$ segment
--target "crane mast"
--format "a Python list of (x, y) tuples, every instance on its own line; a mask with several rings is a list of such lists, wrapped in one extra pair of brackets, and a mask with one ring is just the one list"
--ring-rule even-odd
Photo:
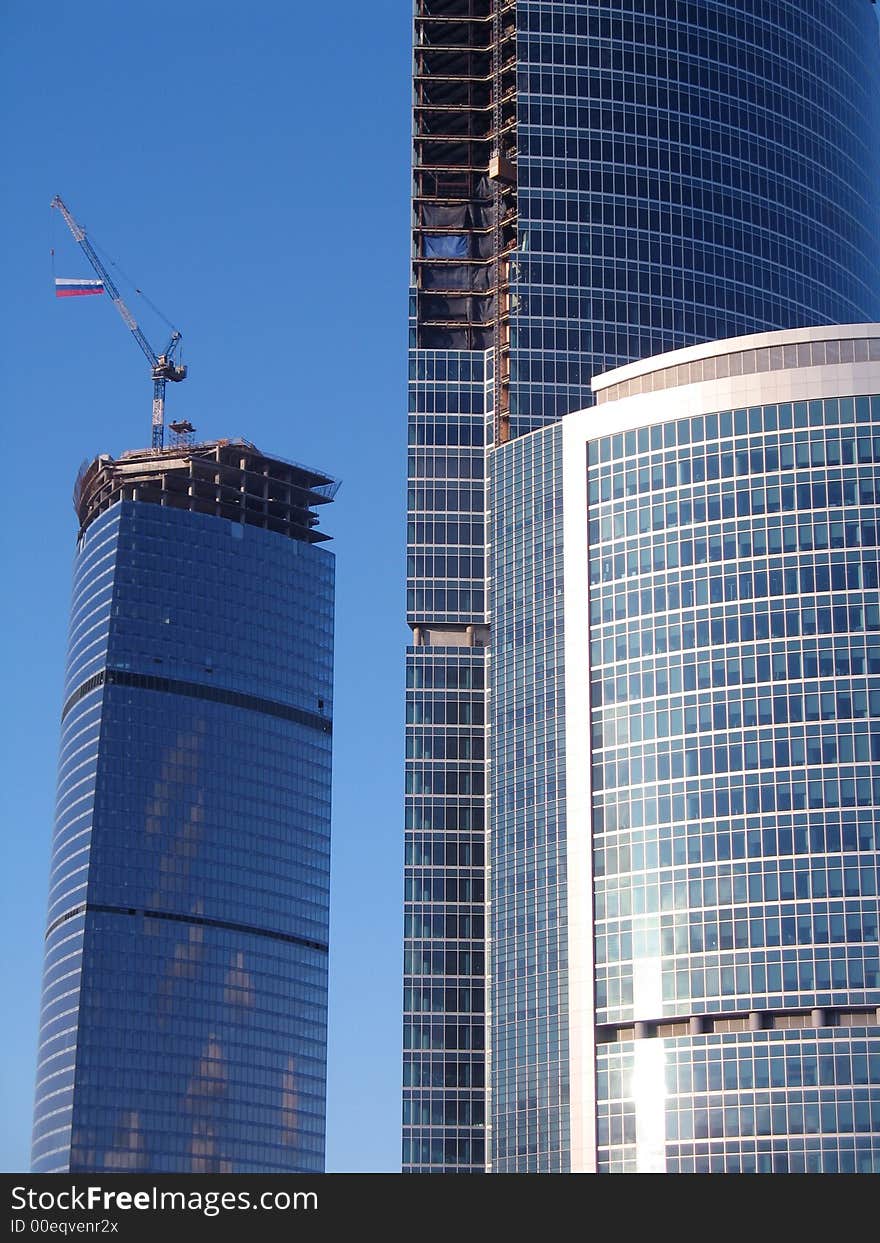
[(115, 283), (90, 242), (83, 227), (76, 221), (65, 204), (59, 196), (55, 196), (50, 205), (61, 213), (74, 239), (79, 245), (109, 294), (121, 317), (150, 364), (153, 383), (152, 428), (152, 447), (154, 451), (162, 450), (164, 444), (165, 408), (165, 389), (167, 381), (179, 382), (186, 378), (187, 366), (174, 362), (174, 356), (182, 339), (181, 333), (174, 328), (163, 352), (157, 355), (121, 296)]

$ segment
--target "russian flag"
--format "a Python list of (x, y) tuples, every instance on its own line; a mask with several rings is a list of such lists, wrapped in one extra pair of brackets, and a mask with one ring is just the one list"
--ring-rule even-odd
[(82, 296), (100, 294), (104, 293), (104, 285), (101, 280), (93, 279), (81, 279), (55, 278), (55, 287), (56, 297)]

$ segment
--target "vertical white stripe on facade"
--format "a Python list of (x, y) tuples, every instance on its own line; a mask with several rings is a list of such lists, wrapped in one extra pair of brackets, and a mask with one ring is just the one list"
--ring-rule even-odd
[(566, 855), (569, 976), (570, 1116), (571, 1173), (597, 1172), (596, 1117), (595, 1036), (590, 712), (589, 575), (586, 426), (582, 417), (568, 417), (562, 423), (563, 466), (564, 681), (565, 691)]
[(665, 1140), (665, 1074), (664, 1041), (660, 1039), (641, 1039), (634, 1042), (631, 1092), (635, 1107), (636, 1169), (638, 1173), (666, 1173)]

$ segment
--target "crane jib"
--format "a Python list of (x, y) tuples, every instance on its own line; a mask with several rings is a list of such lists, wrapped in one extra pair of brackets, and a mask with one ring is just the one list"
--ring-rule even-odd
[(154, 391), (152, 409), (152, 446), (154, 450), (162, 449), (164, 441), (164, 401), (166, 379), (178, 382), (187, 377), (187, 367), (173, 363), (173, 356), (182, 339), (180, 332), (174, 328), (167, 346), (162, 354), (158, 355), (145, 336), (120, 294), (112, 278), (91, 244), (83, 227), (79, 225), (59, 196), (54, 197), (51, 206), (60, 211), (74, 239), (78, 243), (109, 294), (121, 317), (151, 365), (151, 376), (154, 382)]

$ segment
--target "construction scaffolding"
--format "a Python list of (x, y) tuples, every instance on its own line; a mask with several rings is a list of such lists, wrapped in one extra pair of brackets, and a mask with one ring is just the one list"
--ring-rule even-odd
[(417, 302), (417, 347), (427, 349), (495, 350), (495, 443), (508, 439), (511, 255), (516, 245), (517, 204), (516, 177), (516, 33), (514, 0), (416, 0), (414, 60), (414, 117), (413, 260)]
[(316, 543), (332, 538), (316, 529), (319, 519), (316, 508), (333, 500), (340, 482), (318, 471), (263, 454), (252, 444), (243, 440), (220, 440), (192, 446), (184, 445), (158, 452), (143, 450), (125, 452), (118, 460), (104, 454), (82, 468), (75, 484), (74, 503), (79, 521), (79, 538), (100, 514), (121, 501), (138, 501), (207, 514), (281, 534), (301, 542)]

